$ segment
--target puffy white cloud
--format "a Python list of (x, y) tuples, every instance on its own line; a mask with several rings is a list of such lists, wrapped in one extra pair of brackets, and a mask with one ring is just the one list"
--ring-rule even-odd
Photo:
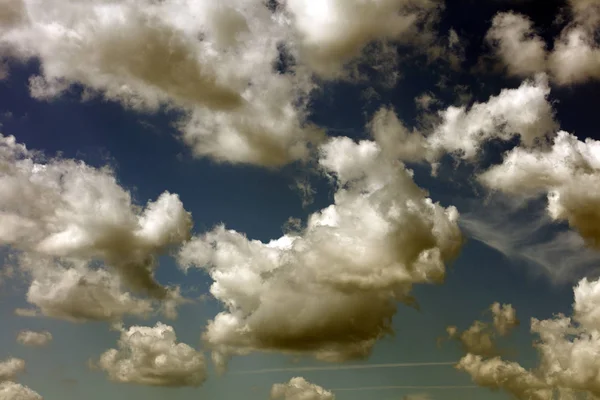
[(320, 75), (327, 77), (337, 76), (345, 63), (359, 56), (368, 43), (378, 40), (394, 40), (405, 43), (415, 41), (415, 37), (419, 32), (418, 26), (437, 16), (437, 12), (443, 3), (436, 0), (385, 0), (381, 1), (371, 0), (364, 1), (358, 0), (325, 0), (317, 2), (309, 0), (288, 0), (283, 3), (292, 16), (293, 25), (299, 34), (300, 47), (299, 52), (301, 59)]
[(555, 220), (567, 221), (571, 227), (575, 228), (588, 243), (596, 247), (600, 245), (600, 214), (597, 210), (600, 199), (600, 186), (598, 182), (600, 167), (600, 142), (590, 139), (581, 142), (574, 135), (561, 131), (556, 135), (552, 146), (548, 149), (543, 148), (529, 149), (517, 147), (506, 154), (503, 163), (491, 168), (479, 177), (480, 181), (489, 188), (496, 189), (508, 194), (524, 197), (534, 197), (545, 193), (548, 197), (548, 214)]
[(8, 382), (0, 382), (0, 398), (4, 400), (43, 400), (43, 397), (36, 392), (25, 386), (14, 382), (6, 381)]
[(527, 77), (546, 70), (546, 55), (545, 42), (534, 32), (532, 20), (522, 15), (510, 12), (504, 13), (499, 13), (493, 18), (491, 27), (486, 35), (486, 39), (492, 46), (496, 55), (500, 58), (507, 67), (507, 71), (510, 75)]
[(493, 315), (493, 323), (494, 327), (498, 333), (502, 336), (508, 335), (511, 331), (519, 325), (519, 321), (516, 316), (516, 311), (511, 304), (501, 304), (495, 301), (490, 308)]
[(0, 381), (12, 380), (18, 375), (25, 371), (25, 361), (21, 359), (15, 358), (9, 358), (0, 362)]
[(271, 400), (334, 400), (335, 396), (334, 394), (317, 385), (312, 384), (301, 377), (293, 377), (288, 383), (282, 384), (274, 384), (272, 387), (270, 397)]
[(450, 338), (458, 340), (465, 352), (473, 355), (490, 356), (499, 354), (494, 341), (494, 335), (488, 324), (480, 321), (475, 321), (468, 329), (460, 333), (455, 326), (449, 326), (447, 329)]
[(122, 329), (117, 349), (110, 349), (102, 354), (98, 362), (98, 366), (107, 373), (110, 379), (117, 382), (156, 386), (176, 387), (187, 386), (200, 386), (206, 378), (206, 368), (203, 354), (186, 344), (177, 342), (175, 331), (172, 327), (159, 322), (153, 327), (133, 326), (126, 330)]
[(301, 232), (291, 233), (268, 243), (248, 239), (242, 234), (220, 226), (186, 244), (180, 254), (180, 263), (185, 267), (192, 265), (205, 268), (214, 281), (209, 291), (227, 307), (210, 322), (203, 336), (218, 365), (223, 366), (229, 356), (258, 350), (309, 354), (324, 360), (347, 360), (367, 356), (377, 340), (391, 331), (391, 319), (395, 312), (397, 301), (415, 302), (409, 295), (413, 283), (441, 282), (445, 274), (445, 263), (457, 254), (462, 244), (462, 238), (457, 225), (458, 213), (454, 207), (443, 208), (426, 197), (426, 193), (413, 182), (411, 174), (402, 164), (388, 158), (374, 141), (356, 143), (348, 138), (334, 138), (320, 148), (320, 166), (337, 182), (334, 204), (310, 216), (306, 226)]
[(42, 347), (47, 345), (53, 340), (53, 336), (50, 332), (46, 331), (37, 332), (29, 330), (23, 330), (18, 333), (17, 337), (17, 341), (21, 344), (25, 346)]
[(600, 354), (600, 321), (597, 310), (600, 288), (600, 280), (590, 281), (584, 279), (574, 288), (575, 299), (572, 318), (559, 314), (553, 318), (545, 320), (531, 319), (531, 331), (540, 337), (534, 346), (539, 350), (540, 360), (538, 367), (530, 371), (525, 369), (516, 363), (503, 360), (498, 357), (487, 359), (470, 353), (462, 359), (456, 367), (469, 373), (475, 382), (481, 385), (495, 389), (501, 388), (508, 391), (520, 399), (553, 399), (553, 392), (558, 392), (560, 399), (570, 399), (575, 392), (589, 395), (593, 398), (600, 396), (600, 367), (597, 361)]
[[(112, 171), (107, 168), (98, 169), (73, 160), (57, 158), (47, 160), (40, 154), (30, 151), (11, 136), (0, 136), (0, 169), (4, 172), (0, 178), (0, 206), (3, 223), (0, 229), (0, 245), (8, 246), (19, 253), (19, 267), (33, 277), (27, 299), (39, 307), (44, 314), (70, 319), (112, 319), (127, 314), (143, 315), (151, 309), (149, 301), (136, 299), (123, 291), (122, 285), (164, 301), (175, 301), (180, 297), (177, 291), (160, 285), (154, 278), (155, 258), (189, 237), (192, 222), (177, 195), (166, 192), (143, 208), (133, 204), (130, 193), (119, 185)], [(98, 268), (98, 262), (103, 262), (108, 268)]]
[(550, 56), (550, 67), (557, 84), (566, 85), (583, 83), (592, 79), (600, 79), (600, 49), (596, 43), (593, 35), (586, 28), (576, 27), (565, 30), (555, 44), (554, 50)]

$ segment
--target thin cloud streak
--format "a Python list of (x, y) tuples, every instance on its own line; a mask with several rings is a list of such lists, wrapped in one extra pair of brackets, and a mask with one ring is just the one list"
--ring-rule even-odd
[(458, 389), (472, 389), (479, 388), (479, 386), (473, 385), (467, 385), (463, 386), (376, 386), (368, 387), (346, 388), (339, 388), (331, 389), (332, 392), (345, 391), (355, 391), (378, 390), (404, 389), (427, 390), (435, 390)]
[(457, 362), (453, 361), (449, 362), (434, 362), (412, 363), (397, 363), (375, 364), (367, 364), (363, 365), (359, 364), (349, 365), (331, 366), (309, 367), (297, 367), (264, 369), (241, 371), (233, 371), (232, 374), (255, 374), (277, 372), (283, 372), (292, 371), (296, 372), (307, 371), (317, 371), (340, 370), (372, 369), (381, 368), (391, 368), (414, 367), (437, 366), (443, 366), (456, 365)]

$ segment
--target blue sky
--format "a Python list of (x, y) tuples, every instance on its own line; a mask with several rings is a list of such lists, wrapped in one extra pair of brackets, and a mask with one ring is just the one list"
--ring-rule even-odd
[[(345, 400), (364, 399), (556, 399), (600, 397), (600, 381), (585, 371), (598, 371), (600, 321), (599, 243), (600, 161), (595, 109), (600, 95), (599, 6), (585, 1), (498, 0), (486, 2), (462, 0), (283, 1), (229, 0), (217, 7), (207, 1), (167, 0), (163, 2), (115, 0), (86, 4), (69, 0), (0, 0), (0, 224), (0, 312), (0, 399), (16, 399), (222, 399)], [(515, 310), (518, 319), (489, 311), (494, 302)], [(20, 331), (33, 333), (50, 332), (51, 340), (18, 339)], [(394, 334), (382, 332), (388, 314)], [(11, 359), (23, 360), (25, 366), (5, 367)], [(468, 330), (476, 321), (484, 321), (483, 330)], [(411, 308), (406, 289), (419, 305)], [(177, 316), (164, 311), (176, 304)], [(439, 267), (445, 278), (435, 282)]]

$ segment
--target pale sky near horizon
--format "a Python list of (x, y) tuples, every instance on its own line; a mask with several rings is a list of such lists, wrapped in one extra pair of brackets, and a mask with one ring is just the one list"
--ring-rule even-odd
[(600, 2), (585, 0), (318, 0), (98, 0), (0, 0), (0, 400), (158, 399), (389, 400), (600, 399), (600, 147), (596, 110), (600, 97)]

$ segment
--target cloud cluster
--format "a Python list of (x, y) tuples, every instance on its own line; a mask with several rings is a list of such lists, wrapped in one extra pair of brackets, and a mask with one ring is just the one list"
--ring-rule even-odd
[(485, 186), (511, 195), (528, 198), (533, 198), (546, 193), (548, 200), (547, 212), (552, 219), (567, 222), (580, 233), (587, 243), (595, 247), (600, 246), (600, 214), (597, 209), (600, 202), (600, 187), (598, 183), (598, 177), (600, 173), (600, 142), (590, 139), (581, 142), (573, 135), (563, 131), (557, 133), (550, 148), (525, 149), (521, 147), (514, 148), (505, 155), (503, 163), (491, 168), (478, 177)]
[(53, 336), (50, 332), (46, 331), (37, 332), (29, 330), (23, 330), (18, 333), (17, 338), (17, 342), (25, 346), (36, 347), (42, 347), (47, 345), (53, 340)]
[(378, 144), (371, 141), (354, 142), (348, 138), (334, 138), (320, 148), (319, 166), (333, 179), (337, 186), (333, 204), (311, 215), (305, 228), (300, 232), (287, 234), (268, 243), (248, 239), (242, 234), (221, 226), (186, 243), (180, 254), (180, 263), (186, 267), (192, 265), (204, 268), (214, 281), (209, 291), (227, 308), (210, 322), (203, 336), (219, 366), (223, 366), (230, 354), (245, 354), (255, 350), (311, 354), (322, 360), (339, 361), (366, 357), (378, 339), (391, 332), (391, 319), (395, 312), (397, 301), (415, 303), (410, 294), (412, 284), (441, 282), (445, 274), (445, 263), (456, 256), (462, 244), (462, 237), (457, 225), (458, 213), (454, 207), (444, 208), (427, 198), (426, 193), (413, 182), (410, 171), (393, 159), (387, 158)]
[(122, 329), (117, 349), (110, 349), (102, 354), (98, 362), (98, 366), (107, 373), (110, 379), (117, 382), (156, 386), (175, 387), (190, 386), (195, 387), (201, 385), (206, 378), (206, 368), (203, 354), (184, 343), (178, 343), (173, 327), (158, 322), (154, 327), (132, 326), (128, 330)]
[(174, 301), (180, 296), (176, 290), (165, 288), (154, 279), (155, 258), (188, 238), (192, 225), (191, 216), (184, 208), (177, 195), (166, 192), (142, 208), (133, 203), (130, 193), (119, 185), (112, 171), (106, 167), (98, 169), (74, 160), (58, 158), (46, 160), (42, 155), (29, 150), (10, 136), (0, 136), (0, 212), (3, 222), (0, 232), (0, 245), (9, 246), (18, 253), (19, 267), (33, 277), (27, 299), (49, 315), (75, 319), (109, 319), (125, 314), (142, 314), (150, 310), (148, 302), (134, 299), (131, 295), (122, 291), (123, 284), (132, 290), (159, 300)]
[(580, 0), (569, 0), (572, 19), (555, 40), (552, 51), (547, 51), (545, 41), (536, 33), (531, 20), (524, 15), (507, 12), (497, 14), (492, 21), (492, 25), (486, 36), (487, 41), (491, 44), (494, 54), (506, 65), (508, 74), (522, 77), (545, 71), (549, 72), (556, 83), (560, 85), (568, 85), (579, 84), (594, 79), (600, 79), (600, 45), (597, 40), (595, 33), (600, 25), (600, 8), (596, 1)]
[(478, 156), (482, 145), (493, 138), (505, 141), (518, 136), (524, 145), (530, 146), (557, 130), (552, 106), (548, 99), (550, 91), (546, 76), (542, 74), (531, 80), (524, 81), (518, 88), (502, 90), (497, 96), (491, 96), (487, 102), (474, 104), (470, 107), (462, 106), (458, 107), (452, 106), (438, 112), (438, 120), (430, 132), (409, 131), (392, 111), (384, 107), (377, 112), (369, 124), (371, 134), (390, 156), (409, 162), (424, 160), (436, 162), (443, 154), (450, 153), (472, 161)]
[(27, 387), (12, 381), (18, 376), (25, 371), (25, 360), (14, 358), (10, 358), (0, 362), (0, 399), (5, 400), (42, 400), (42, 397), (37, 393)]
[(291, 379), (288, 383), (282, 384), (274, 384), (271, 390), (270, 399), (273, 400), (335, 400), (335, 395), (332, 393), (317, 385), (312, 384), (301, 377), (296, 377)]
[(597, 308), (600, 303), (600, 280), (590, 281), (583, 279), (574, 289), (573, 316), (569, 317), (559, 314), (548, 320), (531, 319), (531, 331), (539, 336), (539, 340), (534, 344), (540, 354), (540, 363), (536, 369), (529, 371), (514, 362), (506, 361), (498, 357), (488, 359), (470, 353), (460, 361), (457, 368), (470, 374), (475, 382), (486, 387), (506, 390), (519, 399), (550, 399), (557, 390), (561, 399), (567, 399), (575, 393), (582, 393), (596, 397), (600, 395), (600, 370), (596, 361), (600, 353), (600, 315)]

